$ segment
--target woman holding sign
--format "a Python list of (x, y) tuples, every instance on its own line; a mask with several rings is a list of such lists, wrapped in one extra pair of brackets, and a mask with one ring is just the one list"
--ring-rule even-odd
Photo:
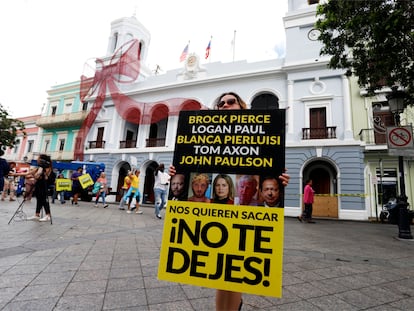
[[(233, 310), (241, 310), (242, 304), (242, 295), (240, 292), (236, 292), (225, 290), (219, 290), (219, 288), (216, 292), (216, 310), (220, 311), (224, 310), (228, 311)], [(215, 109), (220, 110), (242, 110), (247, 109), (247, 105), (241, 98), (239, 95), (233, 92), (226, 92), (221, 95), (217, 100), (214, 105)], [(279, 179), (285, 187), (289, 182), (290, 177), (287, 173), (282, 173), (279, 177)], [(176, 172), (175, 167), (171, 166), (170, 169), (170, 175), (174, 175)]]

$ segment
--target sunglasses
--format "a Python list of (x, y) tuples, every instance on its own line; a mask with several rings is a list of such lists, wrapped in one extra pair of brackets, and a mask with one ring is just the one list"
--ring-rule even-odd
[(225, 101), (224, 100), (219, 102), (217, 105), (218, 109), (219, 108), (223, 107), (226, 103), (231, 106), (232, 105), (236, 104), (237, 100), (234, 98), (230, 98), (232, 99), (229, 99)]

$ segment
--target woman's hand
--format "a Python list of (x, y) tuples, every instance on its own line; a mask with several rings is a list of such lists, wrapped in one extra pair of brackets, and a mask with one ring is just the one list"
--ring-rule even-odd
[(285, 172), (280, 175), (279, 178), (281, 180), (283, 185), (286, 186), (288, 185), (290, 179), (290, 175), (286, 173), (287, 171), (287, 169), (285, 169)]
[(172, 165), (170, 165), (168, 173), (170, 176), (174, 176), (176, 174), (176, 170), (174, 166)]

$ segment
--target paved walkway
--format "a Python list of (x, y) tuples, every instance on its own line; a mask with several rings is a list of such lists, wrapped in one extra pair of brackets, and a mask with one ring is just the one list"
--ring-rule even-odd
[[(14, 221), (8, 223), (18, 206), (17, 202), (0, 202), (0, 310), (155, 310), (214, 310), (214, 290), (156, 280), (163, 221), (154, 217), (153, 208), (149, 206), (143, 207), (144, 214), (128, 214), (111, 204), (107, 209), (93, 207), (92, 203), (81, 202), (78, 206), (57, 203), (52, 206), (53, 224), (28, 221)], [(299, 223), (295, 218), (286, 218), (285, 225), (283, 295), (281, 299), (244, 294), (243, 310), (414, 310), (414, 242), (397, 240), (398, 226), (375, 223), (326, 220), (318, 220), (316, 224)], [(35, 200), (25, 205), (24, 210), (29, 217), (34, 214)]]

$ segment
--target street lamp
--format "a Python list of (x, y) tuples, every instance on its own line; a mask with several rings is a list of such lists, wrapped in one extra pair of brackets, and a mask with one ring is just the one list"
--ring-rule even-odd
[[(410, 226), (412, 221), (408, 211), (408, 199), (406, 195), (405, 188), (405, 180), (403, 156), (398, 156), (399, 171), (400, 193), (399, 197), (397, 198), (398, 212), (399, 213), (398, 218), (399, 238), (404, 239), (413, 239)], [(400, 126), (400, 115), (404, 110), (406, 106), (405, 100), (406, 94), (402, 91), (393, 89), (392, 93), (387, 96), (388, 103), (391, 111), (394, 115), (395, 121), (396, 126)]]

